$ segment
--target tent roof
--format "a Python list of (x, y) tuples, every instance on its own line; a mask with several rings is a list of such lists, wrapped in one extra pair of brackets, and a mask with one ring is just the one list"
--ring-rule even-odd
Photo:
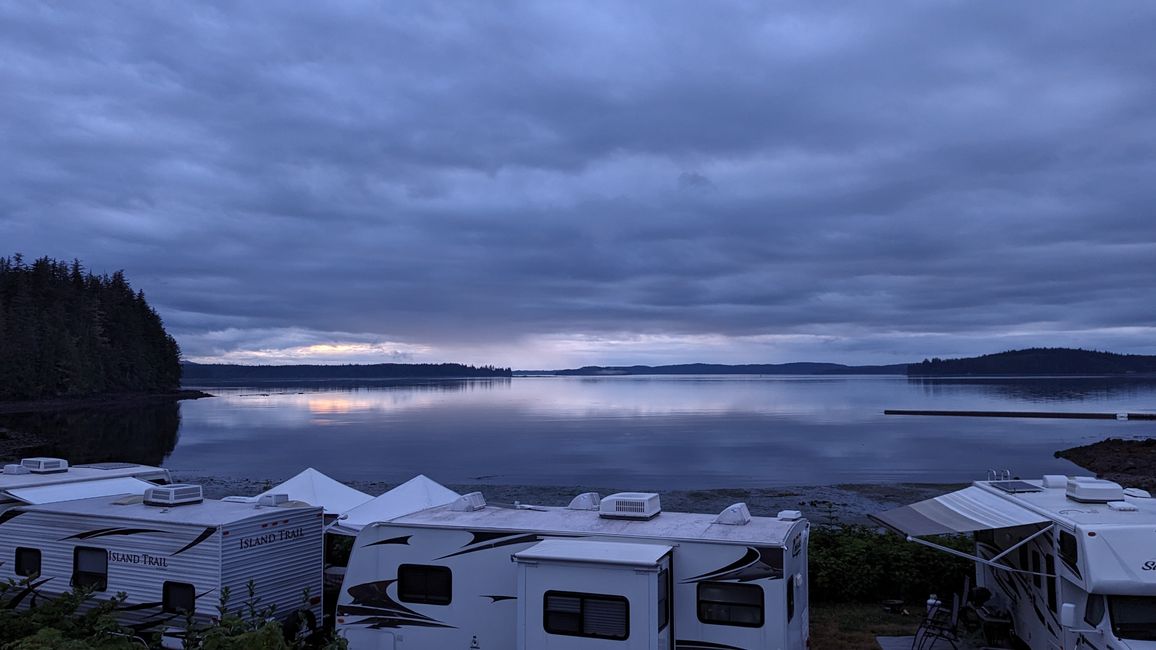
[(312, 468), (308, 468), (295, 476), (276, 486), (257, 495), (258, 497), (269, 494), (288, 494), (290, 499), (304, 502), (316, 506), (322, 506), (326, 514), (334, 515), (343, 513), (371, 500), (372, 496), (347, 486)]
[(1048, 518), (975, 486), (971, 486), (961, 490), (871, 516), (875, 520), (912, 537), (940, 534), (953, 534), (1012, 527), (1049, 522)]
[(406, 482), (348, 511), (339, 520), (339, 527), (359, 532), (365, 526), (375, 522), (386, 521), (433, 507), (449, 504), (462, 496), (421, 474)]

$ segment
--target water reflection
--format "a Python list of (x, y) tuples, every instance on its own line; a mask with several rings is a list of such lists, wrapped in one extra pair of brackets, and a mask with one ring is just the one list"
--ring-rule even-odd
[(42, 413), (21, 413), (0, 415), (0, 427), (30, 434), (44, 442), (19, 451), (24, 456), (46, 455), (65, 458), (73, 464), (112, 461), (126, 461), (160, 466), (177, 444), (181, 419), (178, 404), (173, 402), (118, 408), (82, 409)]
[(940, 378), (910, 377), (907, 382), (919, 387), (929, 394), (938, 395), (961, 392), (1032, 403), (1060, 404), (1067, 402), (1100, 401), (1151, 397), (1156, 390), (1156, 377), (1109, 377), (981, 378)]
[(994, 464), (1024, 475), (1076, 472), (1074, 465), (1052, 457), (1054, 451), (1110, 435), (1142, 435), (1152, 428), (1141, 423), (883, 416), (885, 408), (1025, 410), (1024, 403), (1046, 397), (1056, 407), (1114, 412), (1142, 410), (1156, 402), (1156, 382), (1134, 385), (1134, 390), (1103, 389), (1104, 382), (1040, 381), (909, 381), (904, 377), (726, 377), (622, 377), (588, 378), (536, 377), (407, 386), (288, 388), (278, 392), (264, 388), (213, 389), (218, 398), (183, 403), (181, 441), (166, 463), (174, 469), (218, 475), (283, 478), (309, 464), (340, 478), (398, 482), (421, 472), (448, 483), (473, 482), (568, 485), (594, 484), (653, 489), (892, 481), (952, 482), (974, 479)]

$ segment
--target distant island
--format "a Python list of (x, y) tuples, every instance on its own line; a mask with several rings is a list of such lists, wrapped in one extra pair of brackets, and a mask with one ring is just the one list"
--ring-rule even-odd
[(957, 376), (1013, 376), (1090, 375), (1123, 375), (1156, 374), (1156, 356), (1135, 355), (1066, 348), (1030, 348), (968, 358), (948, 359), (926, 359), (920, 363), (907, 365), (907, 375), (914, 377)]
[(997, 376), (1156, 375), (1156, 356), (1131, 355), (1067, 348), (1030, 348), (968, 358), (946, 359), (926, 359), (920, 363), (880, 365), (847, 365), (835, 363), (805, 362), (774, 364), (720, 364), (698, 363), (653, 366), (645, 365), (619, 366), (587, 366), (573, 369), (513, 371), (514, 376), (620, 376), (643, 375), (905, 375), (911, 377)]
[(909, 364), (854, 366), (832, 363), (798, 362), (778, 364), (745, 364), (735, 365), (699, 363), (653, 366), (642, 365), (624, 366), (590, 366), (574, 369), (539, 371), (516, 371), (514, 375), (599, 376), (651, 375), (823, 375), (856, 374), (903, 375), (907, 370)]
[(492, 366), (476, 366), (453, 363), (429, 364), (401, 364), (395, 363), (331, 365), (264, 365), (202, 364), (185, 361), (183, 365), (183, 381), (186, 385), (222, 382), (255, 381), (287, 382), (296, 381), (373, 380), (384, 379), (448, 379), (508, 377), (512, 375), (511, 369)]

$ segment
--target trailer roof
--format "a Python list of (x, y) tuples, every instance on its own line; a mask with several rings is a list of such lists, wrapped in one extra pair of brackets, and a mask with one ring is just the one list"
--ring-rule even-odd
[(782, 546), (793, 528), (805, 520), (784, 520), (766, 517), (754, 517), (745, 525), (714, 524), (717, 515), (670, 512), (663, 512), (648, 520), (612, 519), (600, 517), (597, 511), (571, 509), (560, 507), (538, 507), (506, 508), (490, 506), (471, 512), (454, 511), (448, 506), (440, 506), (390, 520), (391, 524), (446, 528), (516, 531), (532, 531), (548, 533), (584, 533), (601, 535), (691, 541), (711, 541)]
[(1006, 500), (1046, 515), (1051, 519), (1073, 525), (1108, 525), (1112, 526), (1151, 525), (1156, 522), (1156, 499), (1125, 496), (1123, 503), (1136, 507), (1134, 511), (1121, 511), (1103, 503), (1088, 503), (1078, 502), (1068, 498), (1065, 487), (1044, 487), (1043, 480), (1029, 480), (1024, 482), (1034, 487), (1037, 491), (1029, 491), (1009, 493), (992, 486), (991, 481), (977, 481), (974, 486), (1001, 497)]
[(312, 509), (321, 514), (323, 509), (298, 502), (290, 502), (284, 506), (262, 506), (250, 503), (237, 503), (206, 499), (199, 503), (165, 507), (145, 505), (138, 496), (128, 495), (98, 497), (31, 506), (22, 506), (17, 509), (26, 512), (41, 512), (80, 515), (98, 518), (122, 519), (202, 526), (217, 526), (230, 524), (261, 516), (268, 516), (276, 511), (285, 512), (289, 510)]
[(0, 473), (0, 490), (85, 481), (124, 477), (135, 477), (166, 472), (163, 468), (132, 463), (99, 463), (88, 465), (73, 465), (63, 472), (40, 474), (33, 473), (23, 474), (8, 474)]

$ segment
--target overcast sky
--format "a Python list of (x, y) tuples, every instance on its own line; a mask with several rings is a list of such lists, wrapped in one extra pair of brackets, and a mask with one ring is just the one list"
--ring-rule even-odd
[(672, 2), (375, 2), (0, 2), (0, 255), (79, 259), (95, 272), (123, 271), (154, 305), (190, 360), (250, 363), (456, 361), (538, 368), (630, 363), (823, 361), (889, 363), (1044, 345), (1156, 353), (1156, 2)]

